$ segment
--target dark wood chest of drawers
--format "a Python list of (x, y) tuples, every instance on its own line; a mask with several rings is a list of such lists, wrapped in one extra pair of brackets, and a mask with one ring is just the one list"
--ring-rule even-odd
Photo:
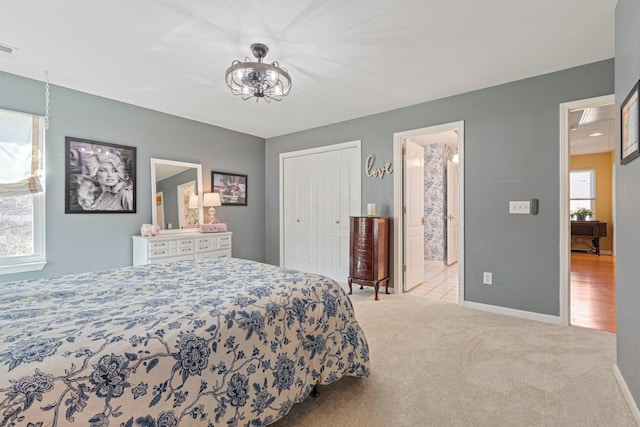
[(352, 294), (352, 282), (364, 286), (373, 286), (375, 290), (375, 299), (378, 300), (378, 292), (380, 285), (386, 284), (385, 291), (388, 295), (389, 273), (389, 218), (365, 216), (367, 217), (350, 217), (350, 258), (348, 283), (350, 290), (348, 294)]

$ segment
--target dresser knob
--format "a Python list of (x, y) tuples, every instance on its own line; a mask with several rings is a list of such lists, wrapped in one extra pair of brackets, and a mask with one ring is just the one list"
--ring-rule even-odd
[(298, 219), (295, 221), (299, 223), (301, 221)]
[(340, 224), (340, 221), (338, 220), (336, 220), (336, 224)]

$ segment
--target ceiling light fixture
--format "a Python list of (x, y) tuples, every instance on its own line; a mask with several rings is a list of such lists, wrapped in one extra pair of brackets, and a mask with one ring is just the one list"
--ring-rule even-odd
[(244, 62), (235, 60), (225, 73), (225, 80), (234, 95), (240, 96), (245, 100), (255, 97), (257, 102), (261, 97), (269, 103), (271, 100), (280, 101), (289, 94), (292, 86), (290, 76), (286, 69), (280, 67), (278, 63), (267, 64), (262, 62), (269, 50), (265, 44), (255, 43), (251, 45), (252, 54), (258, 59), (258, 62), (251, 62), (247, 56)]
[(594, 120), (595, 116), (595, 112), (593, 108), (585, 108), (582, 113), (581, 117), (579, 121), (579, 125), (582, 125), (590, 123)]

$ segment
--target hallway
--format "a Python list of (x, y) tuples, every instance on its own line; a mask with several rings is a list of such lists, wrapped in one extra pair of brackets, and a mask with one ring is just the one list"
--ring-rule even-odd
[(588, 254), (572, 252), (571, 256), (570, 311), (570, 321), (571, 325), (597, 329), (616, 333), (616, 298), (615, 257), (603, 255), (599, 256)]

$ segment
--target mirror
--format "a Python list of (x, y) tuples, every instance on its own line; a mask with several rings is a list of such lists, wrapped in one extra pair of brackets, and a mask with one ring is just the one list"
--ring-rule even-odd
[(203, 222), (202, 197), (202, 170), (200, 164), (151, 158), (151, 169), (152, 223), (160, 226), (160, 233), (182, 232), (197, 231)]

